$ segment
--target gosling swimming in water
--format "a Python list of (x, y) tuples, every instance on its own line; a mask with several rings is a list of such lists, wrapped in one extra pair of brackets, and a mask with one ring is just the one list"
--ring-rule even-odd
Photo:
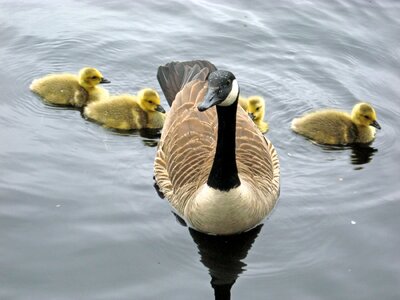
[(265, 111), (265, 103), (264, 99), (260, 96), (251, 96), (247, 98), (245, 98), (239, 97), (239, 103), (243, 109), (247, 112), (249, 116), (257, 126), (262, 133), (266, 133), (269, 129), (268, 123), (264, 121)]
[(91, 103), (85, 107), (84, 114), (87, 118), (95, 121), (109, 128), (124, 130), (148, 128), (158, 129), (163, 127), (165, 116), (165, 110), (160, 104), (160, 98), (158, 94), (155, 90), (148, 88), (139, 91), (137, 96), (126, 94), (112, 96), (105, 100)]
[(36, 79), (30, 84), (30, 89), (42, 97), (48, 102), (59, 105), (66, 105), (78, 107), (82, 107), (91, 102), (100, 100), (109, 96), (108, 91), (96, 85), (100, 84), (109, 83), (111, 82), (104, 78), (100, 71), (94, 68), (87, 67), (80, 70), (79, 75), (70, 74), (66, 73), (62, 74), (50, 74), (38, 79)]
[(291, 129), (297, 133), (311, 139), (320, 144), (337, 145), (343, 145), (355, 143), (370, 143), (375, 137), (376, 129), (382, 129), (378, 123), (375, 111), (370, 104), (363, 102), (355, 105), (353, 108), (351, 115), (346, 112), (332, 109), (325, 109), (309, 113), (299, 118), (292, 119)]

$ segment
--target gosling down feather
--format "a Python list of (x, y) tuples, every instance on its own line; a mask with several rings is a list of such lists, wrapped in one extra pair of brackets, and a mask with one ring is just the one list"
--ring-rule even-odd
[(295, 118), (292, 122), (291, 126), (292, 130), (320, 144), (335, 145), (343, 145), (357, 143), (370, 143), (375, 137), (376, 132), (375, 128), (381, 129), (377, 119), (375, 111), (371, 105), (367, 103), (362, 102), (354, 105), (351, 115), (346, 112), (332, 109), (325, 109), (309, 113), (299, 118)]
[(264, 121), (265, 113), (265, 103), (264, 99), (260, 96), (251, 96), (247, 98), (244, 98), (240, 97), (239, 99), (239, 103), (242, 107), (248, 114), (249, 116), (254, 122), (262, 133), (266, 133), (269, 129), (268, 123)]
[(158, 94), (155, 90), (148, 88), (139, 91), (138, 95), (133, 95), (125, 94), (113, 96), (106, 100), (91, 103), (85, 107), (84, 114), (87, 118), (104, 125), (105, 127), (124, 130), (150, 128), (158, 129), (163, 127), (163, 125), (165, 118), (165, 110), (160, 104), (160, 98)]
[(50, 74), (38, 79), (36, 79), (31, 83), (30, 88), (31, 90), (39, 95), (47, 101), (54, 104), (61, 105), (65, 105), (78, 107), (82, 107), (91, 102), (106, 98), (109, 96), (108, 91), (98, 86), (98, 84), (111, 83), (96, 69), (87, 67), (80, 70), (79, 75), (64, 73), (66, 74)]
[(157, 77), (161, 87), (171, 107), (166, 119), (156, 155), (154, 168), (156, 184), (178, 214), (193, 228), (204, 233), (218, 235), (227, 235), (247, 231), (260, 223), (274, 207), (279, 195), (280, 179), (280, 168), (277, 154), (271, 142), (264, 137), (242, 108), (238, 107), (239, 87), (235, 76), (230, 72), (216, 69), (214, 65), (206, 61), (192, 61), (188, 62), (173, 62), (159, 68)]

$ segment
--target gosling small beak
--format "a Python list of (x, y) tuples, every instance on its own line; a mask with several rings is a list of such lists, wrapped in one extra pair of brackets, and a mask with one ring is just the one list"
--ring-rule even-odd
[(248, 113), (248, 116), (252, 119), (250, 120), (254, 120), (255, 119), (255, 115), (252, 113)]
[(165, 109), (160, 105), (158, 105), (155, 110), (161, 113), (165, 113)]
[(202, 103), (199, 104), (198, 107), (197, 107), (200, 112), (202, 112), (221, 102), (221, 101), (217, 95), (217, 88), (210, 88), (209, 86), (207, 93), (204, 98)]
[(377, 121), (375, 120), (369, 125), (372, 126), (378, 129), (379, 131), (381, 128), (381, 127)]
[(111, 83), (110, 81), (104, 78), (101, 78), (100, 84), (104, 84)]

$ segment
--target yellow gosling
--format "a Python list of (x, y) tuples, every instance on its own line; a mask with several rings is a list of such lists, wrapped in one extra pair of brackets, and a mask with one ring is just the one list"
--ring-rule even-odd
[(247, 100), (247, 110), (246, 110), (249, 115), (249, 116), (254, 122), (262, 133), (266, 133), (267, 132), (269, 128), (268, 123), (264, 121), (265, 111), (265, 103), (264, 99), (260, 96), (250, 96)]
[(108, 91), (98, 86), (97, 84), (110, 83), (98, 70), (94, 68), (87, 67), (80, 70), (79, 75), (70, 74), (66, 73), (62, 74), (50, 74), (38, 79), (36, 79), (30, 84), (30, 89), (42, 97), (48, 102), (59, 105), (65, 105), (78, 107), (82, 107), (91, 102), (100, 100), (109, 96)]
[(330, 109), (321, 110), (309, 113), (299, 118), (295, 118), (292, 122), (291, 127), (293, 131), (313, 140), (318, 143), (333, 145), (343, 145), (355, 143), (369, 143), (375, 138), (376, 128), (381, 130), (381, 128), (377, 121), (377, 117), (374, 109), (370, 104), (362, 102), (355, 105), (352, 111), (351, 115), (346, 112)]
[(112, 96), (105, 100), (91, 103), (85, 107), (84, 114), (87, 118), (95, 121), (109, 128), (124, 130), (148, 128), (162, 128), (165, 120), (165, 110), (160, 104), (160, 98), (157, 92), (152, 89), (147, 88), (139, 91), (138, 96), (126, 94)]

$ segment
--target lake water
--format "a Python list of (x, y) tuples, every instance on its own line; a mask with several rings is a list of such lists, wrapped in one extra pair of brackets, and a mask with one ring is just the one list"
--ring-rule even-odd
[[(181, 1), (32, 1), (0, 0), (0, 218), (0, 299), (215, 299), (253, 299), (400, 299), (399, 227), (400, 199), (399, 179), (400, 175), (400, 1), (209, 1), (203, 0)], [(222, 240), (201, 235), (179, 224), (166, 201), (159, 198), (153, 187), (153, 163), (158, 139), (134, 133), (120, 133), (108, 130), (83, 119), (78, 110), (49, 106), (28, 90), (32, 79), (54, 72), (76, 72), (83, 66), (96, 66), (112, 83), (107, 86), (111, 93), (132, 92), (147, 86), (159, 88), (156, 78), (156, 68), (170, 60), (209, 59), (219, 68), (231, 70), (237, 76), (243, 95), (260, 94), (266, 99), (270, 131), (267, 135), (278, 151), (281, 164), (281, 195), (277, 207), (260, 228), (245, 235)], [(291, 119), (313, 108), (336, 107), (349, 111), (360, 99), (374, 104), (382, 128), (372, 145), (360, 148), (338, 148), (320, 147), (291, 132), (289, 126)], [(162, 105), (168, 106), (163, 96)]]

